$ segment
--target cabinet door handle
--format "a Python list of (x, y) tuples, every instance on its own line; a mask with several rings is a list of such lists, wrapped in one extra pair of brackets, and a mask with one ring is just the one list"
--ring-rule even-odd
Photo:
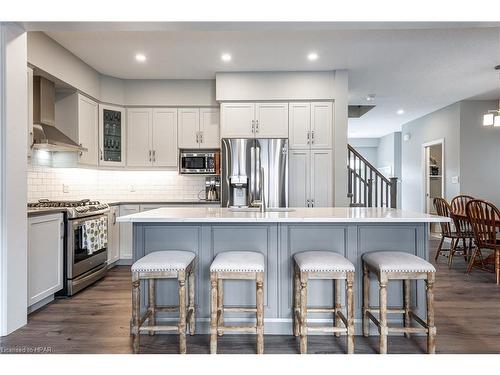
[(100, 160), (103, 160), (103, 149), (100, 149)]
[(113, 212), (113, 225), (116, 225), (116, 212), (117, 211)]
[(311, 199), (311, 207), (314, 207), (314, 199)]
[(260, 132), (259, 131), (259, 120), (256, 120), (256, 133)]
[(203, 137), (203, 133), (201, 130), (199, 133), (200, 139), (200, 143), (203, 143), (204, 142)]
[(310, 144), (310, 137), (311, 135), (309, 130), (307, 133), (307, 144)]
[(199, 132), (196, 132), (196, 143), (199, 143)]
[(156, 162), (156, 150), (153, 150), (153, 162)]
[(308, 198), (306, 201), (306, 207), (310, 207), (310, 201)]
[(153, 151), (149, 150), (149, 161), (152, 162), (152, 152)]
[(252, 128), (251, 132), (254, 133), (255, 133), (255, 120), (252, 120)]
[[(81, 150), (79, 153), (80, 158), (81, 157), (83, 156), (83, 152)], [(78, 144), (80, 145), (78, 146), (83, 147), (83, 144), (81, 143)]]

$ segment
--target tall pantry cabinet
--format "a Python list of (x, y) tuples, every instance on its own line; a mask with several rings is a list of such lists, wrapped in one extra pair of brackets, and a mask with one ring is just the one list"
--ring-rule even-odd
[(333, 134), (333, 107), (332, 102), (290, 102), (289, 107), (289, 206), (294, 207), (328, 207), (333, 205), (333, 162), (332, 158)]

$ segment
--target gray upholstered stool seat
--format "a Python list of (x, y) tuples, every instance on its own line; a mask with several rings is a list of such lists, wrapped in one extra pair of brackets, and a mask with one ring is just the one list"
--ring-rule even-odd
[[(369, 325), (371, 320), (377, 326), (379, 334), (379, 352), (383, 354), (387, 353), (387, 336), (391, 333), (404, 333), (407, 338), (412, 333), (423, 333), (427, 335), (427, 353), (435, 353), (435, 342), (436, 330), (434, 316), (434, 295), (433, 291), (436, 271), (433, 265), (427, 261), (412, 254), (396, 251), (376, 251), (363, 254), (362, 258), (363, 268), (363, 333), (365, 337), (369, 336)], [(411, 285), (412, 280), (424, 280), (426, 284), (426, 305), (427, 320), (425, 321), (412, 310)], [(390, 280), (401, 280), (403, 285), (403, 304), (401, 308), (387, 307), (387, 287)], [(377, 278), (379, 286), (379, 306), (373, 306), (370, 302), (370, 273), (374, 274)], [(388, 325), (388, 314), (403, 314), (403, 327)], [(412, 325), (413, 321), (420, 326)]]
[(132, 266), (132, 272), (152, 272), (175, 271), (185, 270), (194, 259), (195, 259), (196, 255), (189, 251), (182, 251), (173, 250), (169, 251), (158, 251), (150, 253), (136, 261)]
[(230, 251), (217, 254), (210, 268), (210, 272), (264, 272), (265, 264), (265, 260), (262, 253), (250, 251)]
[(381, 272), (436, 272), (435, 267), (427, 261), (421, 258), (409, 253), (394, 251), (375, 251), (377, 252), (364, 253), (362, 259), (367, 265)]
[[(227, 331), (232, 331), (242, 333), (255, 333), (257, 336), (257, 353), (261, 355), (264, 351), (264, 283), (265, 259), (263, 253), (252, 251), (227, 251), (217, 254), (210, 267), (211, 292), (210, 341), (210, 352), (213, 354), (217, 353), (217, 336), (221, 336)], [(224, 306), (224, 280), (246, 280), (255, 281), (256, 291), (256, 302), (255, 307)], [(256, 319), (255, 325), (245, 325), (241, 326), (224, 324), (224, 312), (238, 312), (255, 313)]]
[(295, 254), (294, 257), (295, 261), (301, 272), (307, 271), (308, 272), (355, 272), (355, 267), (351, 262), (341, 255), (330, 251), (305, 251)]
[[(355, 267), (350, 261), (341, 255), (332, 251), (304, 251), (294, 255), (293, 329), (294, 336), (300, 336), (300, 354), (307, 354), (307, 338), (308, 332), (322, 332), (333, 333), (338, 338), (342, 332), (347, 335), (347, 353), (354, 353), (354, 301), (353, 286), (355, 274)], [(313, 279), (332, 280), (334, 288), (334, 307), (307, 307), (308, 281)], [(308, 316), (312, 313), (333, 313), (334, 324), (308, 326)], [(341, 302), (341, 280), (345, 280), (345, 306), (346, 314), (344, 314)]]

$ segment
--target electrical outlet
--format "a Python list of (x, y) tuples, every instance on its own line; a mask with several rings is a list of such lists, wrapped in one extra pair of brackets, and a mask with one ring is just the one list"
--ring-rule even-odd
[(459, 176), (452, 176), (451, 179), (451, 183), (456, 184), (460, 183), (459, 182)]
[(130, 185), (130, 192), (135, 192), (136, 190), (135, 191), (135, 186), (134, 185)]
[(69, 193), (69, 186), (65, 184), (63, 184), (63, 193)]

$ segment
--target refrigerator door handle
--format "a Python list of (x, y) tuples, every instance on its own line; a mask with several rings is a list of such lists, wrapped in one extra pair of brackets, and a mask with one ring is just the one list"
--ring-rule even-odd
[(256, 191), (255, 186), (256, 186), (255, 182), (256, 174), (255, 175), (256, 167), (256, 163), (255, 156), (256, 148), (252, 146), (250, 149), (250, 178), (249, 195), (249, 199), (250, 205), (255, 199), (255, 195)]

